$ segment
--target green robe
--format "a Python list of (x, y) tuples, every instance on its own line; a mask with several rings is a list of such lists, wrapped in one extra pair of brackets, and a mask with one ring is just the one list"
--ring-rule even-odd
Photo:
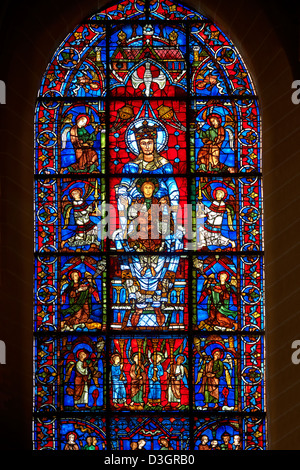
[[(77, 294), (79, 295), (75, 297), (69, 297), (70, 307), (66, 309), (61, 312), (65, 315), (71, 315), (76, 313), (81, 309), (82, 309), (87, 300), (88, 304), (89, 310), (90, 313), (92, 309), (92, 304), (91, 295), (88, 287), (88, 289)], [(74, 288), (74, 283), (72, 280), (69, 285), (68, 290), (70, 293)]]

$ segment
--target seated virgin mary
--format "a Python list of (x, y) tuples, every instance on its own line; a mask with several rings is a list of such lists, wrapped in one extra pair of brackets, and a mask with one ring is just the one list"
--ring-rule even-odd
[(131, 136), (127, 131), (127, 141), (130, 150), (136, 149), (137, 158), (125, 165), (122, 172), (126, 173), (119, 185), (115, 186), (120, 224), (120, 228), (114, 232), (113, 237), (116, 248), (120, 253), (119, 257), (122, 275), (122, 284), (126, 288), (129, 300), (133, 308), (132, 314), (127, 320), (127, 326), (135, 327), (146, 326), (157, 326), (164, 329), (169, 321), (163, 311), (168, 298), (169, 291), (173, 288), (180, 258), (175, 252), (183, 250), (183, 228), (177, 224), (177, 214), (179, 203), (179, 191), (176, 181), (172, 176), (173, 168), (169, 161), (158, 153), (158, 133), (160, 133), (160, 144), (163, 131), (159, 122), (152, 119), (140, 119), (132, 129)]

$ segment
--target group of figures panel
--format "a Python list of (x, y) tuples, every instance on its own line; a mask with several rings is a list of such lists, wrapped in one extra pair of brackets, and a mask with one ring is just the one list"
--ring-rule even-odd
[[(264, 419), (252, 412), (264, 409), (263, 376), (263, 344), (256, 338), (250, 337), (240, 342), (235, 337), (214, 335), (204, 338), (194, 337), (192, 367), (190, 371), (187, 337), (121, 337), (110, 339), (109, 364), (107, 360), (105, 337), (83, 336), (65, 336), (57, 343), (58, 339), (46, 337), (36, 343), (36, 398), (35, 409), (39, 414), (34, 428), (36, 449), (57, 448), (67, 450), (106, 450), (106, 432), (110, 432), (110, 443), (112, 450), (191, 450), (219, 450), (251, 448), (255, 449), (264, 448)], [(195, 410), (220, 411), (224, 416), (202, 418), (201, 414), (195, 419), (194, 434), (194, 445), (190, 442), (188, 418), (177, 417), (173, 414), (189, 409), (189, 373), (193, 374), (193, 406)], [(244, 418), (228, 418), (225, 412), (237, 412), (242, 410), (246, 413)], [(105, 410), (111, 408), (110, 429), (106, 430)], [(154, 417), (138, 415), (140, 411), (151, 413)], [(60, 419), (56, 419), (57, 410), (64, 413)], [(169, 412), (173, 412), (172, 418), (165, 415)], [(164, 416), (155, 416), (162, 411)], [(94, 413), (90, 417), (86, 416), (89, 412)], [(126, 412), (132, 414), (126, 419)], [(72, 413), (72, 418), (68, 418), (68, 413)], [(109, 378), (107, 391), (107, 373)]]
[[(106, 331), (109, 325), (110, 331), (142, 330), (181, 331), (195, 330), (226, 332), (243, 331), (247, 333), (258, 333), (263, 330), (263, 262), (260, 256), (247, 255), (241, 256), (201, 255), (195, 256), (190, 260), (185, 256), (150, 255), (120, 256), (111, 256), (108, 263), (106, 256), (92, 255), (67, 255), (59, 257), (43, 251), (36, 262), (35, 286), (37, 291), (35, 306), (36, 311), (35, 322), (37, 331), (54, 330), (65, 332), (87, 332)], [(192, 266), (192, 276), (189, 290), (188, 276), (190, 263)], [(192, 304), (192, 316), (188, 306)], [(157, 271), (154, 277), (151, 271)], [(144, 270), (144, 277), (140, 274)]]

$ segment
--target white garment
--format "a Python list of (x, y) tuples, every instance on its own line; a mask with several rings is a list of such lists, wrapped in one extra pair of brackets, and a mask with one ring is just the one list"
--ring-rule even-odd
[(229, 238), (224, 237), (221, 233), (222, 226), (224, 214), (226, 210), (225, 202), (219, 201), (214, 200), (211, 206), (216, 210), (209, 208), (206, 206), (203, 207), (203, 214), (207, 216), (204, 225), (200, 225), (199, 230), (199, 247), (201, 248), (205, 246), (215, 245), (218, 246), (226, 246), (233, 243)]

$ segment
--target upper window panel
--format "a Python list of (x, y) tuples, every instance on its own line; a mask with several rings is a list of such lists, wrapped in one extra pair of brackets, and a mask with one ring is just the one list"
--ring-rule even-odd
[(192, 65), (192, 94), (203, 96), (234, 95), (240, 96), (245, 95), (255, 95), (254, 88), (246, 68), (237, 50), (232, 43), (216, 25), (208, 21), (204, 21), (197, 23), (192, 23), (189, 39), (190, 53), (190, 61)]
[(176, 5), (172, 2), (168, 0), (161, 1), (159, 0), (149, 0), (149, 13), (148, 15), (145, 0), (126, 0), (116, 5), (116, 4), (103, 10), (99, 13), (96, 13), (89, 18), (91, 21), (105, 19), (118, 21), (119, 20), (138, 19), (142, 20), (147, 19), (159, 20), (161, 19), (165, 20), (190, 19), (201, 20), (205, 18), (203, 16), (178, 3)]
[(111, 20), (109, 21), (129, 20), (133, 19), (138, 20), (146, 20), (146, 13), (145, 0), (125, 0), (118, 4), (114, 4), (100, 12), (97, 12), (90, 17), (89, 20), (92, 21)]
[[(208, 19), (180, 5), (175, 5), (167, 1), (150, 1), (150, 10), (146, 9), (144, 0), (131, 1), (127, 0), (121, 4), (112, 6), (88, 18), (73, 31), (58, 47), (44, 75), (39, 95), (45, 97), (70, 96), (85, 97), (106, 96), (107, 88), (116, 96), (133, 95), (148, 96), (179, 96), (186, 93), (202, 96), (217, 96), (224, 95), (251, 96), (255, 95), (253, 84), (241, 57), (232, 43), (220, 29)], [(192, 67), (186, 71), (187, 58)], [(170, 20), (163, 24), (160, 20)], [(110, 73), (107, 79), (107, 72), (109, 67)], [(120, 20), (124, 20), (124, 24), (120, 24)]]
[(261, 171), (261, 143), (259, 106), (252, 80), (239, 53), (230, 40), (212, 21), (179, 4), (158, 0), (150, 0), (145, 7), (145, 0), (127, 0), (86, 18), (58, 47), (44, 75), (38, 96), (36, 127), (36, 174), (59, 173), (65, 175), (72, 173), (139, 173), (142, 169), (136, 165), (142, 155), (138, 139), (146, 123), (149, 129), (156, 132), (153, 145), (155, 151), (168, 165), (147, 165), (142, 170), (146, 172), (184, 174), (188, 172), (217, 175), (225, 173), (229, 175), (239, 173), (255, 176)]

